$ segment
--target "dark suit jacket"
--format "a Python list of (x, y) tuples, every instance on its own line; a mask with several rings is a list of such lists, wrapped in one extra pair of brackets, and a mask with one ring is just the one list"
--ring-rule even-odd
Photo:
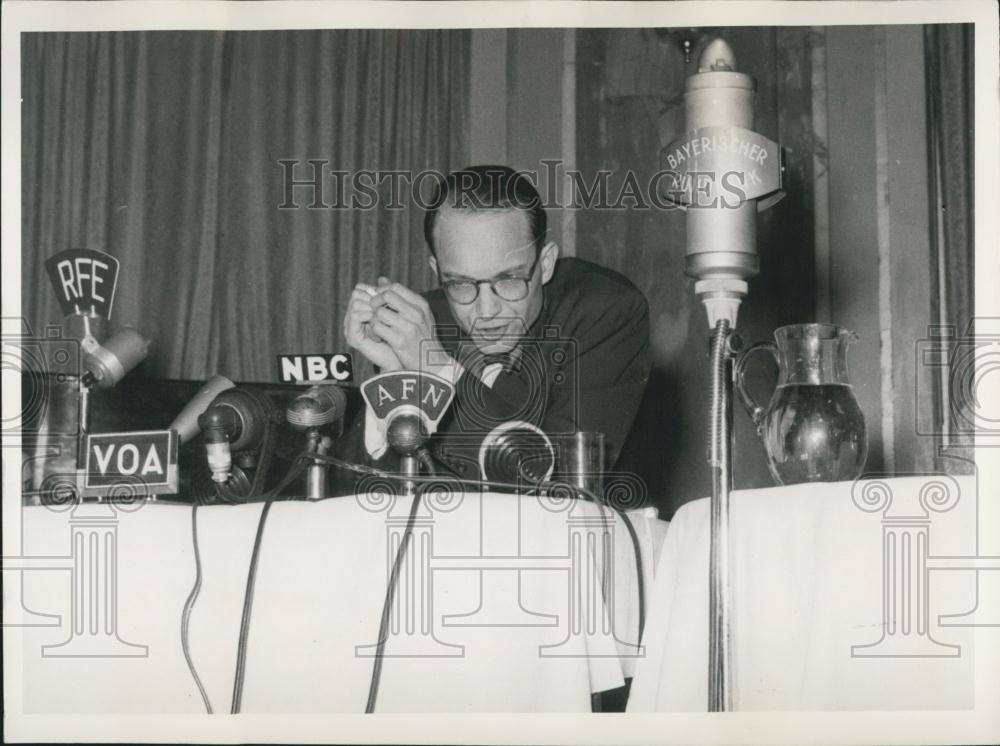
[[(566, 258), (558, 260), (552, 280), (544, 287), (543, 309), (514, 354), (500, 360), (505, 366), (490, 388), (477, 374), (494, 359), (484, 359), (455, 320), (441, 288), (425, 294), (437, 322), (436, 333), (446, 350), (467, 369), (457, 383), (455, 398), (430, 442), (432, 454), (467, 478), (477, 478), (476, 454), (483, 437), (497, 425), (510, 420), (528, 421), (552, 436), (579, 431), (599, 431), (605, 433), (607, 469), (613, 466), (638, 409), (651, 369), (648, 304), (642, 293), (623, 275), (582, 259)], [(339, 453), (372, 462), (363, 449), (363, 415), (345, 433)], [(388, 453), (378, 465), (393, 469), (395, 459)]]

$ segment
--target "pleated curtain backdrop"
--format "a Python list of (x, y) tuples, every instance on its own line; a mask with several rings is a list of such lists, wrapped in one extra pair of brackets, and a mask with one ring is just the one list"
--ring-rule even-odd
[(974, 143), (975, 139), (974, 122), (975, 109), (974, 28), (969, 24), (925, 25), (925, 44), (927, 61), (928, 123), (932, 168), (932, 214), (937, 250), (943, 254), (944, 273), (939, 280), (944, 286), (939, 296), (945, 303), (939, 314), (944, 323), (956, 325), (958, 333), (965, 333), (974, 315), (975, 260), (974, 239), (974, 193), (975, 171)]
[[(925, 26), (925, 38), (931, 203), (930, 210), (934, 264), (938, 267), (934, 309), (937, 324), (953, 327), (958, 337), (975, 334), (975, 192), (975, 97), (975, 34), (972, 24), (937, 24)], [(935, 427), (942, 436), (937, 439), (939, 451), (933, 463), (925, 466), (955, 473), (960, 471), (962, 462), (954, 456), (972, 460), (974, 444), (970, 424), (976, 421), (975, 402), (961, 386), (972, 382), (967, 356), (952, 348), (949, 366), (936, 369), (942, 379), (935, 388)], [(967, 463), (965, 473), (971, 473), (972, 466)]]
[[(374, 209), (310, 209), (314, 193), (300, 187), (292, 193), (299, 209), (284, 209), (286, 168), (280, 160), (295, 160), (295, 179), (312, 178), (308, 159), (326, 161), (323, 170), (447, 171), (467, 164), (469, 31), (348, 30), (342, 31), (46, 33), (22, 34), (22, 308), (32, 329), (62, 320), (44, 268), (44, 259), (68, 248), (100, 249), (122, 261), (111, 326), (134, 325), (154, 339), (144, 374), (157, 377), (201, 379), (218, 372), (244, 382), (275, 380), (275, 354), (290, 352), (332, 352), (346, 349), (340, 322), (354, 283), (383, 274), (421, 291), (432, 284), (422, 233), (423, 211), (412, 204), (408, 190), (400, 195), (401, 208), (389, 209), (390, 181), (379, 187), (381, 205)], [(334, 180), (326, 177), (322, 201), (335, 203)]]

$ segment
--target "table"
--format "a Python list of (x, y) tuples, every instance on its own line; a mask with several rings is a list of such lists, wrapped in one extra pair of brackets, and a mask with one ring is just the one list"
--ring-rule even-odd
[[(589, 503), (514, 495), (436, 492), (424, 498), (402, 570), (394, 625), (386, 650), (376, 712), (467, 712), (590, 711), (591, 693), (618, 687), (631, 669), (637, 641), (636, 580), (632, 544), (620, 520)], [(199, 713), (205, 709), (181, 652), (181, 611), (195, 579), (191, 507), (152, 502), (128, 512), (92, 502), (55, 512), (43, 507), (23, 508), (22, 555), (23, 595), (26, 608), (59, 616), (58, 625), (24, 628), (24, 707), (26, 713)], [(263, 534), (249, 638), (242, 712), (252, 713), (364, 712), (389, 566), (412, 500), (376, 491), (344, 498), (274, 503)], [(241, 610), (252, 544), (262, 505), (199, 507), (196, 520), (204, 583), (190, 620), (190, 653), (215, 712), (229, 712)], [(655, 551), (667, 527), (649, 510), (631, 513), (643, 551), (647, 587), (652, 584)]]
[[(977, 479), (938, 475), (738, 491), (732, 494), (731, 520), (735, 621), (735, 701), (738, 710), (968, 709), (974, 706), (974, 627), (959, 625), (1000, 623), (1000, 619), (978, 619), (965, 614), (976, 607), (976, 573), (997, 558), (976, 558)], [(704, 498), (684, 505), (674, 516), (661, 553), (643, 642), (647, 655), (638, 662), (627, 711), (705, 711), (707, 700), (709, 504)]]

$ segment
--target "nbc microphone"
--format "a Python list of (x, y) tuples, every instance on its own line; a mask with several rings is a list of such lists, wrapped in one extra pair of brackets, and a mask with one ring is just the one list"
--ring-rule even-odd
[(343, 390), (334, 384), (320, 384), (311, 387), (307, 391), (294, 398), (286, 412), (286, 419), (293, 428), (302, 431), (318, 428), (339, 420), (345, 413), (347, 401)]
[[(320, 435), (319, 428), (337, 421), (342, 418), (346, 410), (346, 395), (338, 386), (331, 384), (318, 384), (294, 398), (286, 411), (286, 419), (293, 428), (306, 433), (307, 444), (306, 448), (309, 452), (324, 455), (330, 447), (331, 439)], [(316, 500), (323, 499), (327, 496), (326, 473), (326, 466), (314, 460), (307, 468), (306, 477), (306, 498)]]

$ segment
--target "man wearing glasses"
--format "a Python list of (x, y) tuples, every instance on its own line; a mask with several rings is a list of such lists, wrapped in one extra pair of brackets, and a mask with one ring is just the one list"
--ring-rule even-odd
[(348, 343), (384, 371), (407, 369), (433, 373), (456, 383), (456, 398), (438, 429), (438, 444), (452, 436), (483, 435), (497, 425), (510, 420), (528, 421), (550, 434), (597, 430), (605, 434), (607, 466), (613, 465), (633, 420), (650, 372), (648, 308), (642, 293), (621, 274), (576, 258), (558, 258), (558, 246), (546, 238), (546, 214), (537, 191), (525, 176), (501, 166), (476, 166), (450, 174), (439, 187), (425, 218), (424, 233), (431, 254), (429, 261), (441, 287), (422, 295), (382, 277), (376, 286), (357, 284), (343, 324)]

